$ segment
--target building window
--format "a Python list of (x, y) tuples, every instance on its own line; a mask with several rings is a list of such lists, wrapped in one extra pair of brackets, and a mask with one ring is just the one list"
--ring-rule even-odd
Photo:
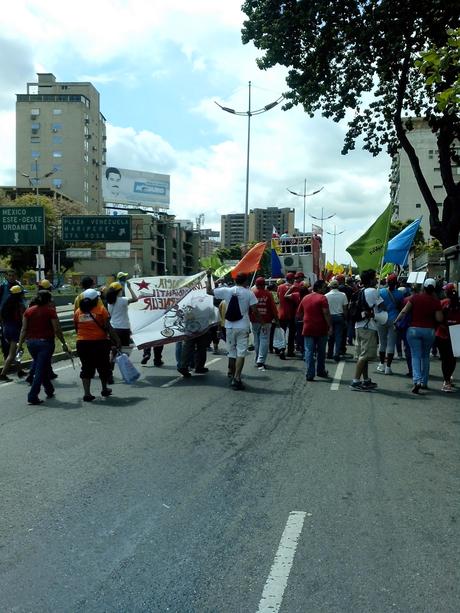
[(52, 181), (54, 187), (57, 187), (55, 188), (60, 189), (62, 186), (62, 179), (56, 178), (55, 177)]
[(38, 136), (31, 136), (31, 144), (39, 144), (40, 142), (40, 137)]
[(52, 169), (53, 173), (60, 172), (62, 171), (62, 164), (53, 164), (53, 165)]
[(36, 108), (34, 108), (30, 110), (30, 114), (32, 119), (33, 119), (39, 116), (40, 112), (40, 109)]
[(38, 132), (40, 128), (40, 123), (36, 122), (34, 122), (31, 124), (31, 128), (32, 134), (38, 134)]
[(52, 138), (52, 143), (55, 144), (62, 144), (63, 140), (62, 136), (53, 135)]
[(62, 152), (60, 151), (53, 151), (53, 158), (61, 158), (62, 156)]
[(53, 109), (53, 115), (61, 115), (62, 113), (62, 109), (60, 109), (56, 108), (58, 109)]
[(40, 152), (35, 150), (32, 150), (31, 155), (32, 158), (39, 158), (40, 156)]
[(53, 132), (57, 132), (61, 130), (62, 130), (62, 123), (52, 123), (51, 127)]
[(420, 203), (416, 203), (415, 208), (421, 208), (421, 204)]

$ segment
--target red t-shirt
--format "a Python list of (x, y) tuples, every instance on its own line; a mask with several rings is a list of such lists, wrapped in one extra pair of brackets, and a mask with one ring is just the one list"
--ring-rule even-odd
[(294, 300), (290, 297), (285, 297), (286, 292), (293, 286), (288, 283), (284, 283), (278, 287), (279, 307), (279, 320), (290, 320), (295, 318), (295, 315), (297, 306)]
[(457, 308), (451, 308), (451, 300), (447, 298), (441, 301), (441, 306), (443, 311), (444, 317), (444, 322), (438, 326), (436, 332), (436, 336), (443, 339), (448, 339), (449, 335), (448, 326), (460, 324), (460, 305), (457, 306)]
[(54, 329), (51, 321), (57, 319), (56, 307), (51, 305), (35, 305), (26, 309), (24, 316), (27, 321), (26, 339), (44, 339), (51, 340), (55, 338)]
[(431, 328), (435, 328), (437, 325), (435, 318), (435, 312), (441, 310), (441, 303), (438, 298), (424, 292), (409, 297), (408, 301), (412, 304), (411, 315), (412, 313), (411, 327)]
[[(270, 323), (274, 319), (278, 319), (278, 313), (272, 294), (269, 290), (261, 288), (255, 288), (252, 290), (258, 301), (256, 307), (262, 323)], [(253, 323), (259, 321), (257, 317), (250, 311), (250, 319)]]
[(324, 316), (323, 310), (329, 310), (327, 298), (322, 294), (314, 292), (304, 297), (299, 305), (297, 313), (299, 317), (303, 314), (303, 323), (302, 336), (314, 336), (316, 337), (328, 335), (328, 324)]

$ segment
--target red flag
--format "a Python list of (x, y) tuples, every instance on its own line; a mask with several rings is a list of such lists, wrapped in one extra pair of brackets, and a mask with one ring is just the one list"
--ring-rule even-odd
[(266, 242), (260, 242), (253, 246), (234, 267), (231, 272), (231, 276), (235, 279), (238, 273), (245, 273), (249, 274), (258, 270), (259, 264), (266, 247)]

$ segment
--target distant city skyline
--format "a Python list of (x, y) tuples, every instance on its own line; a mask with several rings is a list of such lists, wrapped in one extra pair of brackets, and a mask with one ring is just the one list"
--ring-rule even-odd
[[(82, 3), (67, 6), (65, 12), (56, 0), (33, 0), (13, 4), (3, 16), (0, 50), (8, 62), (0, 76), (0, 133), (3, 145), (0, 152), (0, 185), (15, 185), (15, 95), (24, 91), (25, 84), (36, 79), (36, 72), (53, 72), (59, 81), (90, 81), (100, 92), (100, 108), (107, 121), (107, 165), (171, 175), (170, 211), (179, 217), (193, 219), (204, 213), (204, 226), (219, 230), (221, 214), (244, 213), (247, 119), (222, 112), (214, 102), (243, 111), (247, 109), (248, 81), (252, 81), (252, 108), (261, 107), (277, 98), (286, 89), (283, 68), (262, 72), (256, 66), (257, 49), (241, 43), (242, 14), (239, 1), (222, 3), (209, 0), (170, 3), (137, 1)], [(345, 248), (369, 226), (390, 201), (389, 181), (390, 159), (385, 153), (375, 158), (359, 149), (346, 156), (340, 155), (346, 126), (318, 117), (311, 119), (299, 107), (286, 112), (279, 107), (252, 120), (249, 208), (288, 207), (296, 209), (295, 227), (302, 228), (303, 200), (288, 193), (287, 188), (301, 193), (306, 178), (308, 191), (324, 186), (321, 192), (307, 200), (307, 231), (322, 210), (336, 215), (325, 230), (345, 230), (336, 244), (336, 259), (346, 263), (350, 260)], [(333, 236), (325, 235), (324, 244), (328, 258), (332, 258)]]

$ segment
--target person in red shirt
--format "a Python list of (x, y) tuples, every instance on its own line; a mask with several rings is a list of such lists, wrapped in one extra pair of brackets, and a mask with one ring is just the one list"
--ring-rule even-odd
[(440, 391), (447, 392), (455, 392), (452, 383), (452, 376), (456, 367), (456, 359), (453, 354), (452, 345), (449, 332), (449, 326), (460, 324), (460, 305), (457, 288), (454, 283), (449, 283), (443, 288), (447, 297), (441, 301), (443, 317), (443, 321), (438, 327), (436, 331), (436, 343), (439, 350), (444, 381)]
[[(294, 349), (295, 343), (295, 323), (296, 305), (288, 293), (286, 297), (287, 292), (291, 289), (294, 284), (295, 278), (295, 272), (288, 272), (286, 275), (286, 282), (282, 284), (278, 287), (279, 307), (279, 315), (280, 325), (286, 334), (287, 330), (287, 357), (295, 357)], [(284, 350), (280, 350), (279, 354), (280, 358), (284, 360), (286, 355)]]
[(53, 398), (54, 390), (50, 375), (52, 371), (51, 366), (51, 361), (55, 346), (55, 335), (61, 340), (63, 351), (69, 352), (60, 326), (55, 307), (51, 302), (52, 298), (51, 292), (44, 290), (39, 290), (33, 306), (29, 306), (24, 313), (21, 331), (18, 346), (18, 350), (22, 351), (22, 346), (25, 339), (30, 354), (34, 361), (34, 375), (28, 395), (28, 404), (37, 406), (43, 402), (39, 397), (40, 390), (43, 385), (47, 398)]
[(328, 378), (328, 373), (325, 368), (326, 348), (328, 335), (332, 333), (332, 325), (328, 302), (325, 296), (327, 286), (324, 280), (317, 280), (313, 286), (313, 292), (303, 298), (296, 313), (303, 316), (303, 326), (302, 333), (304, 337), (305, 351), (306, 375), (307, 381), (314, 381), (315, 371), (318, 377), (323, 378)]
[(266, 361), (268, 353), (270, 333), (272, 321), (279, 326), (278, 312), (271, 292), (265, 288), (266, 282), (264, 277), (258, 277), (255, 281), (255, 287), (251, 289), (257, 298), (258, 302), (256, 306), (258, 317), (252, 312), (249, 313), (254, 338), (255, 356), (256, 364), (260, 371), (266, 369)]

